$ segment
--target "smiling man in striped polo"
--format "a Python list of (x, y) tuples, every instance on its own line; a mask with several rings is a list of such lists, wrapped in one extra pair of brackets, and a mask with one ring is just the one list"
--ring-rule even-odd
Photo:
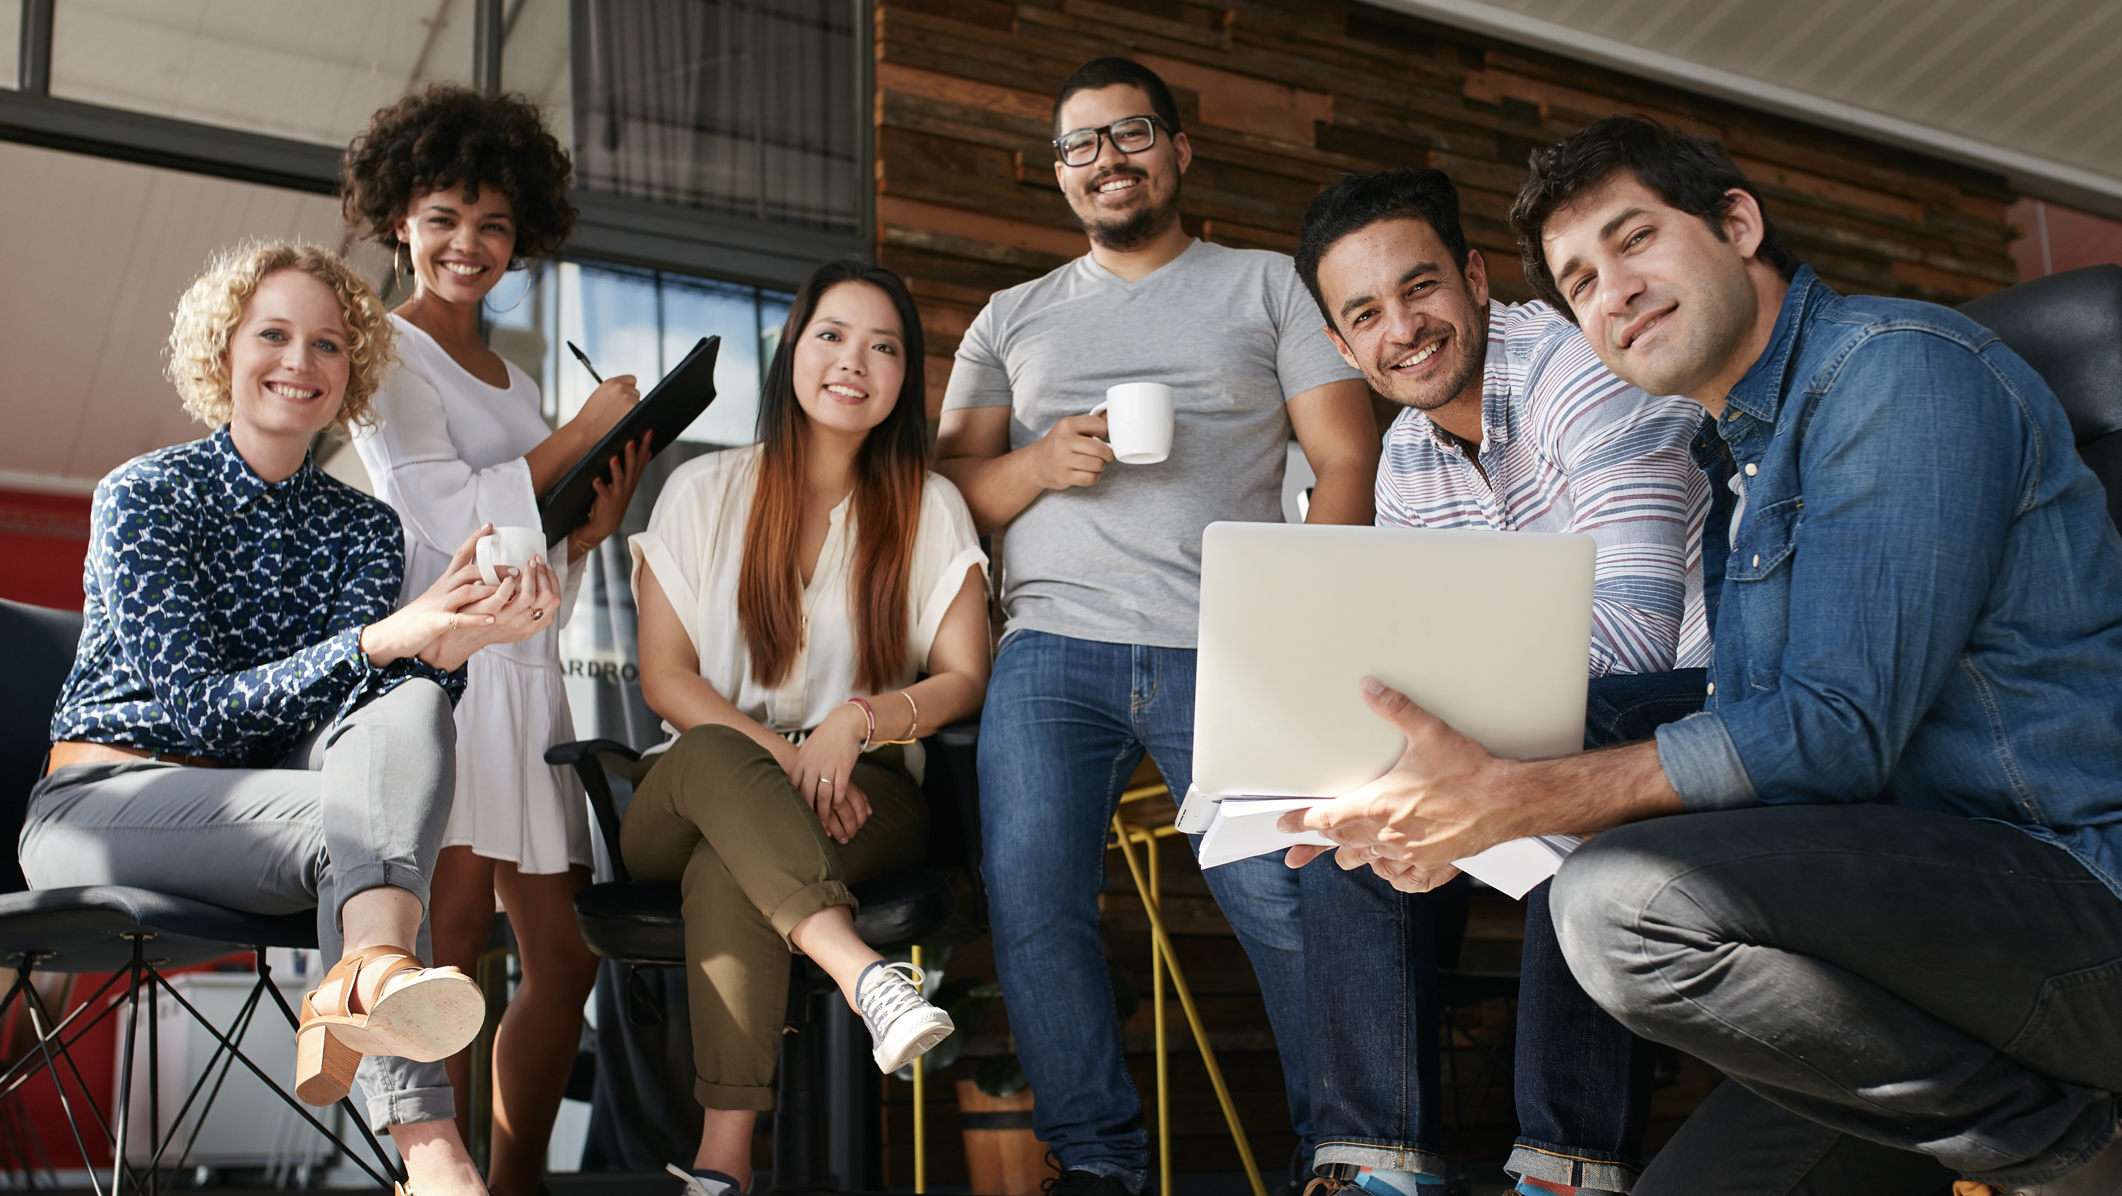
[[(1455, 187), (1439, 170), (1398, 170), (1346, 179), (1312, 201), (1296, 260), (1337, 348), (1377, 392), (1405, 407), (1389, 430), (1375, 487), (1378, 525), (1581, 533), (1597, 540), (1586, 746), (1627, 741), (1702, 707), (1708, 651), (1702, 545), (1712, 486), (1691, 454), (1704, 417), (1687, 398), (1650, 396), (1608, 373), (1576, 327), (1544, 303), (1506, 304), (1491, 300), (1484, 259), (1466, 244)], [(1368, 869), (1346, 872), (1324, 863), (1302, 871), (1317, 1174), (1376, 1192), (1443, 1196), (1436, 1021), (1438, 946), (1461, 938), (1467, 881), (1432, 874), (1433, 893), (1398, 892)], [(1638, 1171), (1653, 1072), (1650, 1049), (1591, 1001), (1573, 979), (1557, 947), (1544, 884), (1530, 893), (1518, 1017), (1516, 1099), (1522, 1135), (1507, 1165), (1526, 1194), (1628, 1192)], [(1723, 538), (1711, 530), (1711, 587), (1722, 574)], [(1298, 867), (1324, 849), (1296, 848), (1288, 861)], [(1428, 612), (1446, 630), (1454, 611)], [(1420, 593), (1390, 599), (1420, 605)]]

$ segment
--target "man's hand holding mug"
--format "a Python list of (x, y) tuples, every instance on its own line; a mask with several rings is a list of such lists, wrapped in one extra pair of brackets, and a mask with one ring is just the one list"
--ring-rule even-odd
[(1175, 419), (1173, 389), (1161, 383), (1125, 383), (1108, 388), (1106, 399), (1084, 415), (1066, 417), (1056, 422), (1037, 444), (1039, 466), (1036, 479), (1044, 489), (1055, 490), (1096, 484), (1110, 461), (1141, 465), (1160, 463), (1170, 455)]

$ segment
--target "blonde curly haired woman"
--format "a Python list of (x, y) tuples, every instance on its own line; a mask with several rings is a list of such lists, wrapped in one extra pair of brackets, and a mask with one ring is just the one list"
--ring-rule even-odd
[(453, 704), (474, 651), (535, 634), (558, 594), (553, 573), (539, 561), (493, 587), (479, 585), (469, 540), (434, 586), (393, 614), (404, 571), (402, 531), (389, 507), (324, 475), (308, 457), (317, 433), (369, 419), (369, 399), (392, 357), (393, 333), (373, 290), (337, 256), (312, 246), (256, 244), (225, 251), (179, 301), (167, 371), (192, 415), (216, 430), (202, 439), (149, 453), (118, 467), (99, 485), (93, 506), (82, 641), (55, 712), (47, 773), (33, 790), (19, 855), (32, 887), (128, 884), (263, 915), (317, 908), (320, 946), (336, 964), (304, 1001), (297, 1037), (297, 1094), (314, 1105), (343, 1099), (359, 1070), (374, 1125), (392, 1134), (420, 1196), (484, 1191), (455, 1129), (450, 1088), (439, 1061), (475, 1036), (484, 1012), (478, 989), (456, 969), (426, 969), (428, 888), (453, 790)]

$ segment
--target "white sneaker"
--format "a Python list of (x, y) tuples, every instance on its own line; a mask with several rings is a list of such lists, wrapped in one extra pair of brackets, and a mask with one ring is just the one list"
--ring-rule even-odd
[(947, 1038), (955, 1028), (948, 1014), (928, 1003), (920, 993), (921, 972), (910, 964), (877, 962), (867, 967), (857, 982), (858, 1009), (874, 1041), (873, 1058), (880, 1070), (887, 1074), (896, 1072)]
[(666, 1171), (684, 1181), (686, 1186), (680, 1196), (745, 1196), (737, 1187), (734, 1179), (721, 1173), (709, 1171), (704, 1176), (683, 1169), (674, 1164), (666, 1164)]

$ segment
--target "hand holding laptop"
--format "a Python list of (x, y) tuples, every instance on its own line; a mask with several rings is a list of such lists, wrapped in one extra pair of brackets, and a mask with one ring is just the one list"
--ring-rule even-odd
[[(1274, 852), (1296, 866), (1318, 854), (1297, 845), (1343, 846), (1342, 865), (1370, 865), (1397, 887), (1430, 888), (1460, 870), (1517, 897), (1553, 874), (1576, 841), (1547, 835), (1531, 801), (1500, 798), (1495, 787), (1526, 761), (1568, 756), (1582, 745), (1595, 550), (1587, 537), (1518, 532), (1332, 528), (1217, 522), (1204, 533), (1201, 633), (1197, 667), (1194, 785), (1180, 811), (1179, 829), (1203, 834), (1197, 855), (1204, 869)], [(1422, 594), (1424, 607), (1454, 611), (1441, 629), (1380, 595)]]
[(1396, 889), (1424, 893), (1453, 879), (1465, 861), (1484, 881), (1516, 897), (1553, 873), (1578, 840), (1565, 836), (1539, 835), (1524, 803), (1497, 801), (1490, 780), (1506, 764), (1397, 691), (1372, 678), (1365, 678), (1362, 689), (1369, 708), (1401, 731), (1408, 745), (1392, 771), (1340, 798), (1281, 814), (1276, 829), (1286, 835), (1313, 834), (1335, 841), (1339, 848), (1302, 845), (1289, 848), (1286, 863), (1297, 868), (1331, 849), (1344, 869), (1368, 865)]
[[(1453, 860), (1474, 856), (1495, 844), (1536, 832), (1541, 828), (1517, 826), (1512, 811), (1481, 801), (1484, 777), (1501, 763), (1483, 747), (1375, 678), (1365, 678), (1362, 685), (1366, 705), (1404, 734), (1408, 746), (1389, 773), (1339, 798), (1282, 815), (1278, 829), (1288, 834), (1312, 830), (1341, 845), (1369, 851), (1372, 857), (1405, 863), (1432, 870), (1447, 869)], [(1314, 856), (1324, 848), (1294, 848)], [(1451, 878), (1447, 872), (1436, 883)]]

